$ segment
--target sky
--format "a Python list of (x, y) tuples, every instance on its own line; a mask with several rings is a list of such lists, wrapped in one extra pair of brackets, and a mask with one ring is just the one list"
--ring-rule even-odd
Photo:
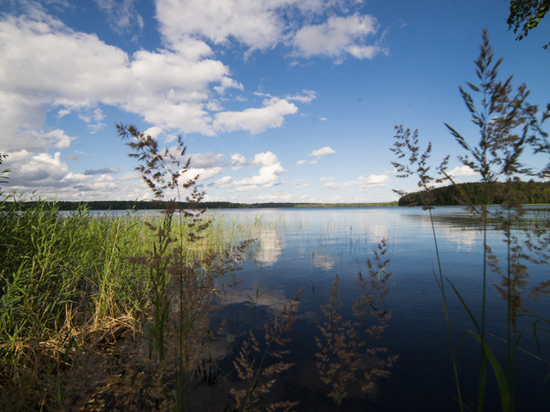
[[(543, 108), (550, 102), (550, 51), (541, 47), (550, 41), (550, 16), (520, 42), (507, 25), (509, 1), (503, 0), (23, 0), (0, 0), (0, 153), (8, 155), (0, 169), (11, 168), (9, 184), (1, 189), (41, 198), (64, 200), (145, 200), (154, 197), (142, 181), (129, 147), (117, 134), (115, 124), (132, 125), (155, 138), (161, 147), (173, 148), (181, 134), (191, 165), (181, 181), (199, 174), (198, 188), (206, 193), (205, 200), (248, 203), (283, 202), (349, 203), (389, 201), (399, 199), (392, 189), (413, 191), (417, 188), (415, 179), (398, 179), (391, 162), (397, 159), (389, 149), (393, 144), (396, 125), (418, 130), (421, 146), (433, 142), (433, 165), (450, 153), (449, 169), (458, 182), (474, 181), (479, 178), (456, 159), (463, 152), (443, 123), (448, 123), (475, 145), (480, 137), (459, 94), (459, 87), (476, 80), (474, 61), (479, 55), (483, 29), (487, 29), (496, 57), (504, 56), (499, 79), (513, 78), (514, 88), (525, 82), (531, 91), (529, 102)], [(548, 159), (532, 156), (529, 164), (540, 168)]]

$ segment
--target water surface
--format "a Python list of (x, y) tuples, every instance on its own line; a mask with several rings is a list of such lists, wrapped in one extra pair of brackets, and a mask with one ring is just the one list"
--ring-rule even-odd
[[(317, 325), (326, 321), (320, 307), (329, 302), (331, 284), (339, 274), (344, 320), (351, 319), (351, 305), (358, 295), (357, 272), (368, 274), (366, 258), (374, 259), (373, 250), (381, 239), (387, 239), (391, 290), (385, 300), (385, 306), (393, 315), (382, 338), (374, 343), (388, 348), (388, 354), (400, 356), (389, 378), (381, 379), (370, 394), (360, 399), (359, 410), (386, 411), (453, 411), (459, 409), (452, 399), (456, 394), (442, 296), (434, 277), (438, 266), (432, 226), (428, 213), (419, 208), (313, 208), (309, 209), (254, 209), (222, 210), (214, 212), (231, 219), (252, 219), (261, 217), (267, 229), (258, 234), (254, 254), (234, 276), (243, 282), (224, 299), (228, 306), (222, 311), (236, 348), (250, 330), (250, 312), (255, 310), (253, 329), (260, 338), (265, 317), (271, 319), (294, 294), (303, 287), (300, 310), (287, 347), (290, 351), (287, 359), (297, 365), (280, 376), (271, 396), (275, 399), (299, 401), (299, 411), (336, 411), (335, 404), (326, 395), (328, 387), (321, 382), (316, 367), (316, 337), (322, 336)], [(434, 210), (435, 229), (443, 273), (457, 288), (474, 315), (478, 318), (481, 309), (483, 261), (483, 232), (459, 207), (442, 207)], [(517, 356), (517, 410), (550, 410), (548, 387), (544, 396), (543, 380), (550, 370), (548, 359), (548, 334), (539, 336), (543, 360), (539, 360), (533, 332), (524, 333)], [(506, 350), (506, 304), (492, 284), (500, 282), (500, 276), (490, 271), (488, 279), (487, 315), (488, 344), (504, 365)], [(474, 404), (478, 375), (479, 347), (470, 336), (463, 340), (461, 371), (467, 403)], [(456, 344), (464, 331), (475, 329), (462, 305), (447, 283), (452, 332)], [(493, 373), (488, 369), (489, 381), (485, 411), (500, 410), (500, 403)], [(503, 260), (506, 252), (501, 233), (493, 230), (488, 233), (488, 242)], [(530, 282), (548, 280), (550, 270), (545, 266), (529, 266)], [(550, 317), (548, 298), (539, 303), (525, 302), (532, 312)], [(341, 410), (357, 410), (359, 397), (352, 393)], [(526, 330), (534, 323), (531, 318), (521, 317), (518, 322), (518, 330)], [(261, 294), (255, 309), (250, 300)]]

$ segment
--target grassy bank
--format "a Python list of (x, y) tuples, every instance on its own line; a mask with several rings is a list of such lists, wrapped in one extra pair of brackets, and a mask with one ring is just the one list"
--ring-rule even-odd
[[(208, 300), (215, 297), (211, 292), (223, 289), (224, 280), (219, 275), (237, 267), (243, 252), (243, 241), (252, 238), (261, 223), (260, 219), (246, 224), (217, 219), (199, 232), (189, 217), (184, 217), (167, 232), (165, 216), (159, 214), (144, 217), (128, 214), (116, 217), (93, 216), (84, 208), (70, 214), (60, 214), (55, 202), (36, 203), (33, 208), (22, 211), (20, 201), (11, 199), (0, 202), (0, 271), (0, 356), (2, 397), (1, 402), (4, 410), (52, 410), (66, 404), (71, 388), (79, 380), (67, 381), (69, 368), (74, 373), (76, 355), (88, 352), (90, 357), (99, 356), (105, 362), (105, 347), (123, 336), (129, 341), (140, 335), (145, 338), (151, 331), (151, 316), (155, 301), (155, 288), (162, 287), (168, 300), (177, 283), (169, 277), (163, 278), (164, 285), (156, 284), (151, 272), (159, 258), (168, 266), (172, 264), (168, 258), (177, 248), (179, 261), (196, 282), (186, 281), (187, 298)], [(163, 236), (167, 249), (159, 254)], [(205, 215), (200, 221), (209, 223), (212, 219)]]

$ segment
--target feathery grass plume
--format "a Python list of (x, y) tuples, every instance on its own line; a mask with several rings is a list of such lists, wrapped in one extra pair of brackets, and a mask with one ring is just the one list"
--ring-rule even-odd
[[(486, 358), (485, 347), (485, 323), (486, 267), (501, 274), (496, 257), (487, 243), (487, 225), (489, 218), (498, 222), (497, 228), (503, 232), (508, 255), (502, 263), (504, 273), (501, 282), (494, 286), (508, 302), (507, 330), (507, 348), (506, 381), (501, 387), (501, 396), (504, 408), (515, 409), (515, 352), (521, 336), (516, 334), (516, 320), (519, 313), (524, 312), (522, 293), (527, 286), (528, 273), (523, 262), (533, 260), (524, 252), (518, 237), (512, 233), (512, 229), (516, 223), (521, 221), (524, 215), (521, 203), (509, 190), (513, 183), (514, 176), (520, 174), (546, 176), (550, 165), (538, 172), (522, 164), (521, 157), (525, 149), (531, 147), (535, 153), (548, 151), (547, 133), (542, 130), (542, 125), (549, 116), (550, 104), (540, 121), (537, 118), (538, 106), (529, 104), (526, 100), (530, 93), (525, 84), (519, 86), (515, 95), (512, 95), (511, 76), (505, 82), (497, 81), (498, 69), (504, 58), (493, 63), (494, 54), (486, 31), (484, 31), (480, 57), (475, 61), (480, 82), (478, 86), (468, 83), (469, 88), (479, 96), (481, 108), (476, 109), (476, 100), (470, 94), (460, 87), (461, 95), (472, 117), (472, 122), (479, 127), (481, 137), (477, 146), (471, 146), (461, 134), (446, 124), (451, 133), (469, 155), (458, 157), (462, 164), (479, 173), (483, 182), (489, 183), (489, 190), (486, 197), (477, 200), (466, 192), (466, 201), (470, 211), (480, 217), (483, 225), (485, 251), (481, 324), (477, 331), (481, 346), (481, 356), (480, 387), (478, 401), (478, 409), (483, 409), (486, 375), (484, 364)], [(504, 194), (503, 210), (492, 213), (487, 207), (494, 203), (495, 192), (503, 188), (510, 192)], [(504, 179), (506, 185), (494, 185), (500, 179)], [(544, 288), (544, 283), (537, 287)]]
[[(1, 171), (0, 172), (0, 184), (7, 184), (8, 182), (9, 177), (8, 175), (11, 170), (9, 168)], [(9, 156), (0, 153), (0, 166), (3, 162), (3, 159), (5, 159)], [(3, 193), (0, 186), (0, 195), (4, 194)]]
[[(263, 397), (270, 391), (276, 380), (274, 375), (279, 374), (295, 365), (281, 360), (288, 351), (282, 349), (291, 339), (283, 337), (284, 333), (289, 332), (296, 319), (295, 315), (299, 308), (300, 295), (305, 290), (302, 288), (293, 299), (289, 299), (288, 306), (284, 305), (280, 318), (275, 316), (272, 326), (265, 318), (265, 331), (263, 345), (253, 333), (252, 326), (248, 336), (239, 352), (237, 359), (233, 363), (239, 379), (246, 380), (247, 389), (237, 390), (232, 388), (230, 392), (234, 399), (236, 410), (243, 412), (250, 411), (259, 411), (263, 409), (270, 411), (281, 410), (288, 411), (299, 403), (297, 402), (286, 401), (262, 403)], [(276, 362), (267, 366), (268, 357), (275, 358)], [(278, 345), (278, 350), (274, 349), (274, 345)]]
[[(398, 162), (392, 162), (392, 165), (396, 168), (399, 178), (407, 178), (413, 175), (418, 176), (418, 185), (421, 189), (421, 206), (425, 209), (431, 208), (433, 203), (433, 196), (431, 192), (435, 185), (442, 183), (447, 179), (445, 173), (450, 156), (445, 157), (438, 167), (436, 167), (434, 175), (429, 173), (431, 168), (427, 163), (433, 149), (430, 141), (425, 151), (422, 154), (418, 138), (418, 129), (413, 132), (409, 129), (404, 129), (402, 125), (395, 126), (396, 131), (394, 145), (390, 150), (396, 154), (398, 159), (402, 159), (406, 158), (406, 162), (402, 163)], [(393, 190), (402, 197), (407, 193), (403, 191)], [(414, 206), (414, 203), (409, 206)]]
[(191, 192), (185, 199), (190, 208), (183, 210), (174, 198), (162, 204), (166, 208), (160, 225), (149, 227), (157, 233), (152, 251), (141, 262), (149, 266), (153, 297), (152, 305), (153, 319), (151, 326), (153, 349), (157, 352), (159, 362), (175, 373), (175, 384), (169, 385), (176, 410), (194, 410), (200, 407), (200, 399), (191, 400), (192, 392), (203, 383), (216, 384), (216, 378), (206, 374), (211, 368), (211, 364), (205, 361), (205, 354), (212, 332), (209, 326), (211, 316), (216, 309), (214, 303), (217, 294), (224, 293), (226, 289), (236, 283), (224, 283), (222, 278), (225, 273), (238, 267), (245, 250), (253, 241), (245, 240), (235, 247), (219, 252), (214, 251), (209, 248), (204, 235), (213, 222), (199, 206), (204, 196), (196, 187), (197, 176), (179, 185), (179, 178), (188, 170), (190, 158), (182, 165), (180, 159), (185, 155), (185, 148), (180, 135), (175, 150), (160, 151), (156, 140), (140, 132), (133, 126), (117, 125), (119, 135), (124, 138), (133, 137), (128, 145), (135, 152), (129, 155), (142, 163), (137, 168), (158, 201), (162, 201), (170, 190), (176, 191), (178, 202), (182, 196), (180, 188)]
[[(523, 304), (528, 284), (528, 273), (525, 263), (548, 264), (548, 247), (550, 243), (550, 227), (547, 221), (537, 222), (531, 229), (524, 224), (525, 212), (522, 208), (521, 199), (514, 190), (518, 175), (549, 177), (550, 163), (539, 172), (521, 162), (522, 156), (526, 148), (532, 148), (534, 153), (550, 153), (547, 133), (542, 130), (543, 123), (550, 115), (550, 104), (538, 121), (538, 107), (527, 102), (529, 92), (524, 83), (518, 88), (516, 94), (512, 95), (511, 76), (505, 82), (497, 81), (498, 68), (504, 59), (493, 61), (494, 54), (486, 31), (484, 30), (480, 56), (475, 62), (479, 85), (467, 83), (474, 96), (461, 87), (460, 92), (475, 125), (479, 127), (480, 137), (478, 145), (474, 146), (456, 130), (447, 124), (447, 128), (468, 154), (457, 158), (462, 164), (480, 174), (484, 190), (475, 192), (457, 185), (444, 169), (439, 170), (457, 189), (462, 202), (471, 215), (479, 219), (483, 233), (483, 246), (482, 307), (480, 320), (475, 319), (456, 287), (443, 276), (438, 250), (433, 217), (430, 213), (438, 263), (439, 274), (436, 278), (443, 297), (459, 403), (462, 411), (465, 406), (462, 399), (457, 360), (452, 338), (444, 283), (448, 281), (469, 315), (476, 332), (469, 332), (480, 344), (480, 360), (477, 411), (483, 411), (487, 376), (487, 361), (489, 361), (498, 381), (503, 411), (515, 410), (515, 353), (522, 335), (516, 332), (516, 321), (519, 314), (527, 311)], [(501, 282), (494, 286), (507, 302), (507, 354), (506, 371), (504, 372), (485, 341), (486, 324), (487, 269), (502, 275)], [(490, 224), (503, 233), (503, 240), (506, 245), (506, 259), (500, 259), (493, 251), (488, 242), (487, 232)], [(416, 162), (417, 140), (405, 134), (405, 145), (399, 139), (393, 150), (401, 158), (405, 157), (403, 146), (412, 154), (408, 160), (412, 165)], [(550, 292), (550, 281), (544, 281), (530, 288), (529, 297), (535, 299)], [(408, 167), (393, 163), (398, 169), (406, 171), (399, 177), (407, 177), (413, 174)], [(498, 197), (502, 199), (502, 210), (488, 209)], [(427, 168), (422, 165), (418, 168), (419, 186), (425, 184), (422, 174)], [(538, 317), (538, 321), (549, 322), (545, 319)]]
[[(387, 352), (387, 348), (367, 345), (368, 336), (379, 340), (387, 326), (387, 322), (391, 317), (391, 312), (383, 308), (385, 298), (390, 289), (387, 284), (392, 272), (386, 271), (389, 262), (389, 258), (382, 260), (387, 252), (387, 241), (383, 238), (374, 251), (374, 265), (368, 258), (367, 263), (369, 271), (369, 277), (364, 277), (359, 271), (358, 276), (358, 282), (361, 294), (356, 299), (352, 307), (354, 316), (358, 319), (344, 322), (340, 312), (342, 305), (339, 284), (340, 279), (338, 275), (332, 285), (329, 304), (323, 305), (322, 310), (327, 320), (319, 327), (323, 339), (316, 337), (316, 343), (319, 350), (316, 354), (318, 360), (317, 365), (322, 381), (333, 388), (328, 395), (335, 401), (339, 410), (350, 389), (350, 384), (358, 384), (361, 393), (370, 393), (375, 389), (375, 385), (379, 379), (390, 375), (389, 370), (398, 359), (397, 355), (384, 357)], [(374, 366), (370, 367), (365, 366), (366, 356), (374, 360)], [(360, 336), (362, 331), (364, 336)]]

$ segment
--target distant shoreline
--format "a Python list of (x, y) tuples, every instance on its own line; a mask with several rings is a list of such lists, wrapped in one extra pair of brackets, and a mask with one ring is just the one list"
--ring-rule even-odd
[[(146, 210), (163, 209), (163, 202), (149, 201), (80, 201), (76, 202), (70, 201), (20, 201), (22, 209), (27, 209), (38, 203), (45, 203), (55, 205), (59, 210), (66, 211), (78, 210), (80, 208), (85, 208), (89, 210)], [(391, 207), (398, 206), (398, 200), (391, 202), (369, 203), (277, 203), (273, 202), (267, 203), (255, 203), (249, 204), (243, 203), (221, 202), (201, 202), (197, 206), (202, 209), (243, 209), (272, 208), (323, 208), (336, 207), (340, 208), (351, 207)], [(175, 202), (180, 206), (184, 208), (191, 208), (192, 204), (185, 202)]]

